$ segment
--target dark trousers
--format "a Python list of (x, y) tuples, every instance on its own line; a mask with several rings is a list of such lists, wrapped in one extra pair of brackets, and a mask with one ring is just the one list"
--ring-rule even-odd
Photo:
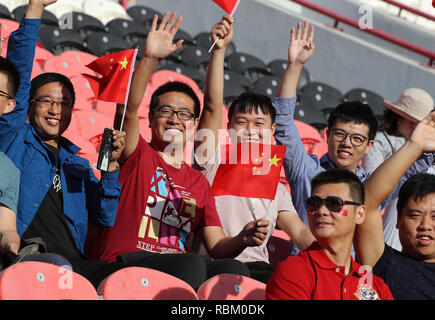
[(261, 282), (266, 283), (267, 283), (276, 267), (268, 263), (262, 261), (258, 261), (256, 262), (249, 262), (245, 263), (249, 269), (252, 278)]

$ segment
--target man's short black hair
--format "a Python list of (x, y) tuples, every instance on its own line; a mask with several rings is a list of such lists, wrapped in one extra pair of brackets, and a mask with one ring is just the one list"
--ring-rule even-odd
[(328, 121), (328, 129), (331, 129), (337, 121), (341, 121), (345, 123), (354, 122), (358, 124), (364, 124), (368, 126), (369, 130), (369, 140), (373, 140), (375, 138), (378, 128), (378, 121), (376, 117), (373, 113), (371, 107), (367, 104), (357, 101), (349, 101), (340, 104), (333, 110), (329, 116)]
[(151, 99), (149, 109), (151, 113), (158, 106), (159, 102), (159, 97), (164, 94), (170, 92), (178, 92), (183, 93), (191, 98), (194, 102), (194, 117), (197, 118), (199, 117), (201, 110), (200, 111), (201, 106), (200, 101), (197, 95), (191, 87), (187, 84), (183, 82), (177, 81), (171, 81), (162, 85), (153, 92)]
[(75, 102), (75, 91), (73, 85), (69, 79), (65, 76), (61, 74), (57, 73), (53, 73), (49, 72), (50, 73), (43, 73), (35, 77), (31, 82), (31, 86), (29, 99), (32, 100), (35, 96), (38, 89), (43, 86), (50, 83), (59, 82), (62, 86), (66, 88), (70, 91), (72, 99), (71, 107), (73, 107)]
[(2, 57), (0, 57), (0, 73), (4, 74), (7, 78), (8, 93), (11, 97), (15, 98), (16, 95), (18, 91), (20, 83), (20, 74), (18, 70), (14, 64), (9, 60)]
[(229, 108), (228, 115), (228, 121), (230, 122), (232, 117), (234, 113), (238, 112), (245, 113), (252, 113), (254, 110), (258, 115), (258, 110), (261, 110), (262, 113), (266, 115), (270, 115), (272, 124), (275, 123), (276, 111), (273, 105), (271, 100), (268, 96), (247, 91), (241, 94), (232, 101)]
[(404, 183), (400, 189), (398, 197), (397, 207), (398, 219), (400, 218), (403, 209), (408, 203), (412, 197), (415, 201), (418, 201), (430, 194), (435, 193), (435, 175), (425, 173), (421, 173), (412, 176)]
[(311, 184), (311, 190), (314, 190), (317, 186), (327, 184), (333, 184), (344, 183), (349, 186), (350, 194), (352, 200), (357, 202), (361, 204), (365, 203), (364, 185), (356, 175), (350, 171), (342, 169), (332, 169), (321, 172), (312, 179)]

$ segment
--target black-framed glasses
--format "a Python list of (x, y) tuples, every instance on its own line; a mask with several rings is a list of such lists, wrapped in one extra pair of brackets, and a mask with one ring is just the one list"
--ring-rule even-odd
[(157, 114), (161, 117), (169, 118), (173, 116), (173, 114), (176, 114), (179, 120), (183, 121), (187, 121), (193, 118), (194, 114), (188, 111), (182, 110), (174, 110), (168, 107), (163, 106), (156, 109)]
[(330, 129), (331, 134), (334, 140), (338, 142), (343, 142), (349, 135), (352, 145), (353, 145), (357, 147), (361, 146), (368, 138), (360, 134), (354, 133), (356, 134), (349, 133), (342, 129), (334, 128), (336, 129)]
[(35, 102), (42, 106), (46, 108), (52, 107), (55, 104), (59, 105), (62, 108), (71, 107), (71, 103), (70, 102), (60, 101), (61, 102), (56, 101), (46, 98), (42, 98), (38, 99), (39, 98), (31, 100), (31, 102)]
[(0, 90), (0, 96), (3, 96), (8, 98), (9, 99), (15, 99), (6, 92), (1, 90)]
[(357, 202), (351, 201), (346, 201), (336, 196), (329, 196), (325, 198), (324, 199), (318, 196), (310, 196), (306, 201), (307, 206), (307, 210), (310, 212), (314, 212), (318, 210), (325, 204), (326, 208), (332, 212), (337, 213), (341, 211), (344, 205), (352, 205), (361, 206), (361, 204)]

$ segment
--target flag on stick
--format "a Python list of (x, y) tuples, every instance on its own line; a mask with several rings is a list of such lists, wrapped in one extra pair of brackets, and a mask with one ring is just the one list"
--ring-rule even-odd
[(219, 166), (211, 188), (211, 196), (230, 195), (251, 198), (260, 198), (274, 200), (285, 154), (285, 146), (249, 143), (227, 144), (223, 149), (222, 162)]
[(219, 6), (226, 12), (230, 15), (232, 16), (235, 11), (237, 8), (240, 2), (240, 0), (213, 0), (213, 2), (214, 2)]

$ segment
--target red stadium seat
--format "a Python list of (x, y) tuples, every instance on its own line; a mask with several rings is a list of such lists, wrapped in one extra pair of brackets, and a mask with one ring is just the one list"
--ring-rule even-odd
[(94, 107), (95, 101), (96, 101), (94, 92), (93, 92), (87, 79), (86, 79), (80, 75), (71, 76), (70, 80), (74, 86), (76, 101), (75, 100), (74, 110), (81, 110), (92, 111)]
[(289, 256), (290, 248), (290, 238), (284, 231), (275, 229), (270, 237), (266, 246), (268, 251), (270, 264), (274, 265), (276, 266), (280, 262), (284, 260)]
[(40, 262), (27, 261), (15, 264), (7, 268), (0, 273), (0, 300), (98, 300), (98, 296), (96, 291), (92, 284), (85, 278), (78, 274), (68, 269), (51, 264)]
[(326, 142), (322, 141), (317, 143), (311, 148), (311, 149), (310, 153), (315, 155), (319, 157), (319, 158), (323, 156), (324, 154), (328, 152), (328, 145)]
[(198, 289), (197, 293), (200, 300), (265, 300), (265, 291), (266, 285), (263, 283), (248, 277), (232, 274), (221, 274), (213, 277), (204, 282)]
[(162, 85), (170, 81), (178, 81), (183, 82), (191, 86), (194, 91), (198, 94), (201, 92), (199, 87), (197, 83), (192, 79), (189, 77), (171, 70), (161, 70), (154, 72), (150, 80), (152, 87), (157, 88)]
[(107, 102), (99, 100), (95, 100), (95, 103), (94, 108), (95, 106), (95, 111), (112, 119), (116, 118), (115, 117), (117, 104), (113, 102)]
[(147, 119), (140, 119), (139, 122), (140, 129), (140, 133), (143, 139), (145, 139), (145, 141), (150, 142), (151, 140), (151, 129), (149, 126), (149, 120)]
[(184, 281), (173, 276), (160, 271), (147, 268), (135, 267), (128, 267), (113, 273), (104, 280), (98, 287), (98, 294), (102, 296), (104, 300), (198, 300), (198, 296), (192, 287)]
[(60, 57), (65, 58), (76, 61), (78, 63), (79, 63), (84, 66), (92, 62), (98, 58), (98, 57), (92, 54), (85, 52), (77, 50), (68, 50), (59, 54)]
[[(76, 117), (78, 131), (81, 136), (90, 141), (97, 136), (102, 135), (105, 128), (113, 128), (113, 121), (114, 119), (93, 111), (73, 110), (73, 117)], [(94, 144), (97, 150), (100, 147)]]
[(310, 125), (303, 122), (302, 121), (294, 120), (295, 124), (297, 128), (302, 141), (305, 147), (305, 151), (308, 153), (311, 153), (311, 148), (317, 143), (322, 141), (322, 138), (318, 130)]
[(16, 21), (8, 19), (0, 18), (0, 23), (2, 26), (2, 37), (9, 37), (10, 33), (11, 33), (17, 29), (18, 29), (19, 25), (20, 24)]
[(55, 72), (60, 73), (64, 75), (69, 78), (76, 76), (80, 76), (81, 72), (82, 73), (93, 75), (96, 73), (86, 67), (80, 62), (66, 57), (58, 56), (54, 56), (49, 58), (44, 62), (43, 66), (44, 72)]

